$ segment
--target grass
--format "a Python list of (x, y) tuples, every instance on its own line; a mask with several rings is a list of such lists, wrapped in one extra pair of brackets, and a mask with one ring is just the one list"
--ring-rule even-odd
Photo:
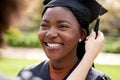
[(32, 64), (36, 62), (38, 62), (38, 60), (34, 60), (20, 59), (11, 59), (7, 58), (4, 58), (0, 59), (0, 72), (1, 72), (6, 75), (10, 77), (13, 77), (17, 75), (20, 70), (24, 67)]
[[(37, 62), (40, 62), (42, 60), (34, 60), (20, 59), (13, 59), (7, 58), (4, 58), (0, 59), (0, 72), (1, 72), (9, 77), (15, 77), (22, 68), (26, 66), (30, 65)], [(99, 70), (103, 72), (109, 76), (111, 76), (109, 77), (113, 80), (120, 80), (120, 75), (119, 77), (120, 69), (120, 65), (105, 65), (95, 64), (95, 67)]]
[(96, 64), (95, 67), (99, 70), (103, 72), (108, 75), (111, 79), (112, 80), (120, 80), (120, 65), (104, 65)]

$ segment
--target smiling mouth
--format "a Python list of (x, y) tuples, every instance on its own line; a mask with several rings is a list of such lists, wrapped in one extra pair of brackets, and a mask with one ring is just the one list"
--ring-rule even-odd
[(49, 43), (45, 42), (46, 46), (50, 47), (51, 48), (59, 48), (64, 44), (56, 43)]

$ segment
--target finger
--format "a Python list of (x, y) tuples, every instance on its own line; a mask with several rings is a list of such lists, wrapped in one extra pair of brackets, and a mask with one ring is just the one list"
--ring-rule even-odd
[(97, 39), (101, 39), (104, 40), (104, 34), (100, 31), (98, 31), (98, 35)]
[(95, 39), (96, 35), (95, 31), (92, 30), (91, 35), (90, 33), (90, 38)]
[(98, 38), (97, 36), (96, 41), (102, 45), (103, 46), (105, 41), (104, 34), (103, 33), (99, 31), (98, 34)]
[(86, 39), (87, 40), (91, 37), (89, 36), (87, 36)]

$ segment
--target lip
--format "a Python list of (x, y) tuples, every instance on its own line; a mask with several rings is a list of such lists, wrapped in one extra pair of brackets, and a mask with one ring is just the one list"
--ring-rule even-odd
[(52, 50), (57, 50), (63, 47), (64, 44), (63, 43), (55, 42), (43, 42), (43, 43), (46, 47), (47, 49)]

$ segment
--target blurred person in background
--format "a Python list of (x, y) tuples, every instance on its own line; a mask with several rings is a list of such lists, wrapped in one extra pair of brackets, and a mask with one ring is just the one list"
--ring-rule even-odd
[[(34, 2), (32, 1), (36, 2), (33, 0), (0, 0), (0, 51), (4, 46), (4, 37), (3, 37), (6, 32), (9, 28), (11, 26), (15, 26), (20, 24), (20, 23), (27, 14), (28, 16), (28, 10), (30, 13), (30, 8), (32, 9), (34, 7), (30, 7), (32, 6), (31, 2), (32, 3)], [(2, 74), (0, 74), (0, 80), (10, 80), (12, 79), (8, 78)], [(0, 52), (0, 58), (2, 56)]]
[(29, 14), (27, 13), (31, 11), (29, 10), (33, 11), (31, 9), (33, 8), (31, 3), (36, 2), (33, 0), (21, 0), (23, 1), (19, 0), (0, 0), (0, 46), (1, 48), (4, 44), (4, 40), (3, 36), (5, 32), (9, 29), (10, 26), (16, 26), (17, 25), (18, 26), (23, 19), (23, 18)]

